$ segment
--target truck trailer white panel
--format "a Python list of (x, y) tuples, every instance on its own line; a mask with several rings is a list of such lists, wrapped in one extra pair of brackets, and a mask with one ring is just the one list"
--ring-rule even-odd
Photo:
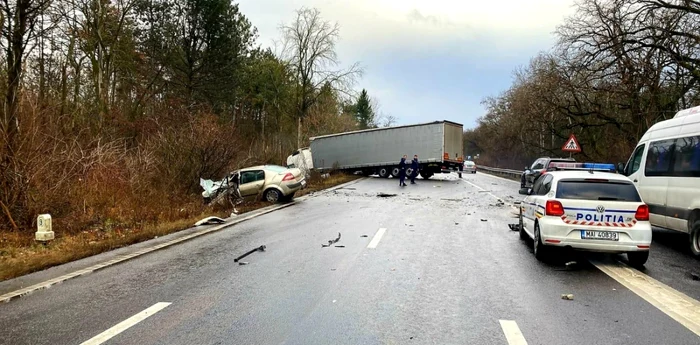
[(463, 153), (462, 136), (463, 125), (446, 121), (439, 121), (431, 123), (356, 131), (311, 138), (311, 149), (314, 168), (321, 170), (389, 166), (398, 164), (403, 155), (407, 155), (409, 160), (417, 154), (421, 163), (436, 163), (445, 161), (445, 155), (450, 156), (447, 160), (457, 162)]

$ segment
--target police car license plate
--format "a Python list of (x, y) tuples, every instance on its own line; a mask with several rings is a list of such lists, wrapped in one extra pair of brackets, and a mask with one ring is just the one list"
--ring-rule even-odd
[(604, 240), (619, 241), (619, 233), (615, 232), (607, 231), (597, 231), (581, 230), (581, 239), (595, 239)]

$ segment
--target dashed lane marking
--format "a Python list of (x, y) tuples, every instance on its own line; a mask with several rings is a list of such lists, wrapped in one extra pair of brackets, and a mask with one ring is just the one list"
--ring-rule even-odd
[(375, 235), (369, 244), (368, 244), (367, 248), (371, 249), (375, 249), (379, 243), (382, 237), (386, 231), (388, 229), (384, 228), (380, 228)]
[(502, 329), (506, 337), (506, 339), (509, 345), (527, 345), (527, 341), (525, 339), (516, 322), (512, 320), (499, 320)]
[(169, 306), (172, 303), (164, 302), (159, 302), (139, 313), (123, 321), (107, 330), (84, 342), (80, 345), (98, 345), (103, 343), (126, 330), (158, 312)]

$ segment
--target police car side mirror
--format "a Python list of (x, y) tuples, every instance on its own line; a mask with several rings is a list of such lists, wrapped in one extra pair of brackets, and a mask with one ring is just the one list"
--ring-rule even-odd
[(520, 188), (519, 190), (519, 194), (522, 195), (529, 195), (530, 193), (530, 189), (528, 188)]

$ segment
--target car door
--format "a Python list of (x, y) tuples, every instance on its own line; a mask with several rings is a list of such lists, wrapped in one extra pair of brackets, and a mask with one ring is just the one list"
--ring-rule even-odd
[(545, 215), (545, 209), (546, 201), (548, 198), (548, 194), (551, 189), (553, 178), (552, 174), (545, 174), (536, 180), (535, 184), (533, 187), (533, 199), (535, 206), (535, 217), (539, 219)]
[[(666, 216), (667, 206), (668, 183), (671, 170), (672, 156), (675, 149), (675, 139), (663, 140), (648, 143), (649, 146), (647, 150), (646, 157), (642, 156), (641, 164), (636, 172), (630, 174), (629, 177), (637, 187), (644, 202), (649, 206), (650, 214), (650, 222), (656, 226), (663, 227), (667, 226)], [(634, 163), (631, 168), (635, 168)]]
[(537, 218), (538, 210), (538, 196), (537, 192), (542, 186), (544, 178), (551, 175), (544, 175), (537, 179), (534, 184), (530, 192), (523, 201), (524, 208), (523, 217), (523, 223), (526, 229), (529, 234), (534, 234), (534, 223)]
[(240, 179), (240, 192), (242, 197), (250, 197), (255, 196), (262, 192), (262, 188), (264, 187), (264, 171), (260, 170), (250, 170), (241, 172)]

